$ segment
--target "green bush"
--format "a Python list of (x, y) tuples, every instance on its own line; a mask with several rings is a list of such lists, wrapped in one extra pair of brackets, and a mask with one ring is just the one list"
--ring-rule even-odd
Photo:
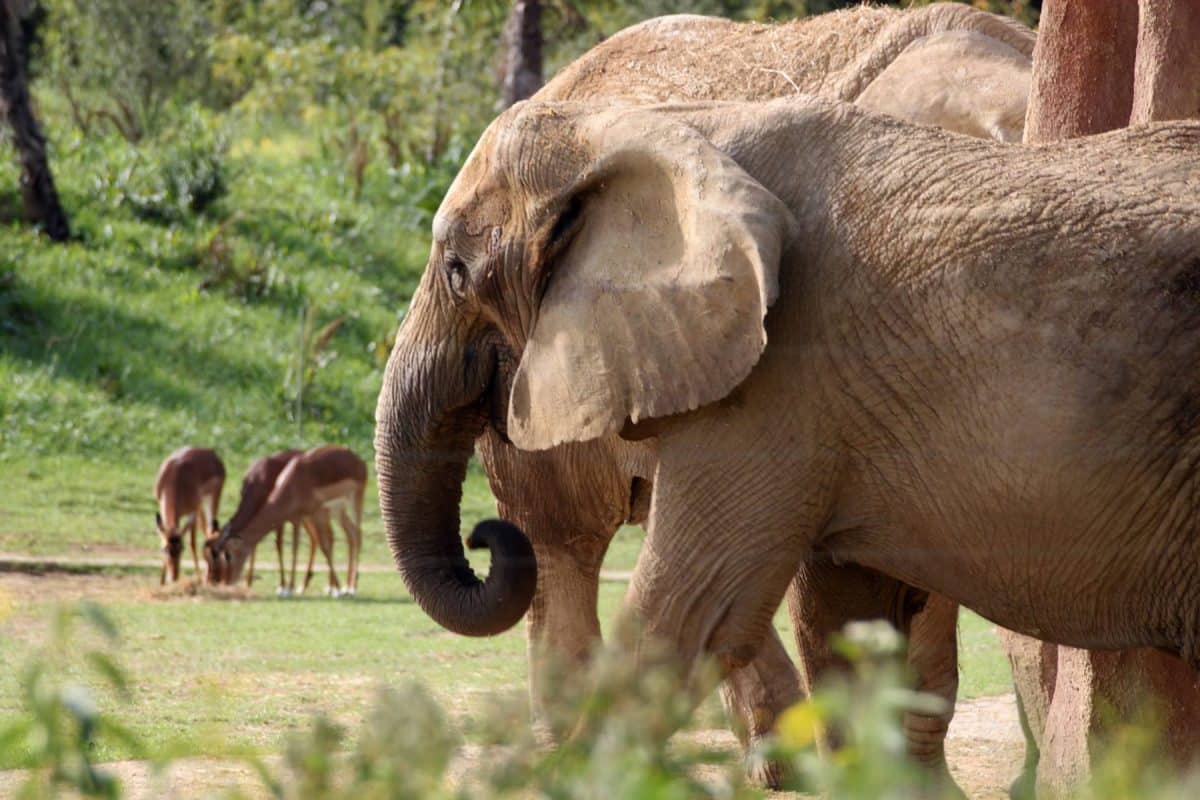
[[(74, 609), (62, 609), (55, 619), (50, 640), (23, 669), (21, 686), (24, 715), (0, 729), (0, 756), (10, 763), (18, 763), (31, 771), (18, 796), (24, 800), (55, 797), (70, 789), (84, 797), (120, 798), (121, 786), (114, 778), (93, 764), (92, 752), (98, 740), (107, 736), (120, 740), (135, 753), (144, 754), (144, 748), (111, 713), (101, 713), (91, 691), (79, 678), (88, 673), (124, 697), (129, 693), (127, 677), (110, 654), (118, 640), (116, 628), (99, 607), (85, 602)], [(74, 629), (80, 620), (86, 623), (92, 634), (81, 648)]]
[(136, 143), (159, 132), (168, 120), (170, 106), (204, 96), (208, 83), (207, 43), (212, 29), (207, 0), (43, 0), (48, 12), (44, 29), (43, 74), (67, 97), (75, 123), (88, 135), (111, 125), (128, 141)]
[(204, 213), (227, 192), (227, 138), (210, 117), (194, 105), (185, 110), (179, 119), (153, 142), (137, 148), (127, 147), (119, 151), (111, 179), (119, 203), (131, 209), (137, 216), (151, 221), (166, 222), (178, 221), (190, 215)]

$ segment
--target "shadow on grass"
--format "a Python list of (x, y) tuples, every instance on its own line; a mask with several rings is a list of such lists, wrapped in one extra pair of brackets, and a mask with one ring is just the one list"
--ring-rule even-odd
[(386, 597), (357, 595), (351, 598), (335, 598), (327, 596), (310, 595), (312, 596), (295, 596), (288, 598), (281, 598), (265, 596), (261, 596), (259, 600), (270, 600), (285, 603), (297, 602), (306, 603), (323, 602), (335, 604), (343, 604), (347, 606), (364, 605), (411, 605), (415, 602), (411, 597), (405, 596)]
[(297, 604), (306, 606), (325, 605), (340, 605), (348, 608), (356, 606), (402, 606), (411, 605), (415, 602), (409, 596), (356, 596), (352, 598), (338, 598), (317, 594), (284, 598), (276, 597), (272, 593), (247, 591), (239, 587), (219, 587), (199, 586), (175, 588), (172, 584), (165, 587), (151, 586), (151, 596), (154, 601), (169, 602), (180, 600), (264, 604)]
[[(282, 251), (300, 255), (310, 263), (337, 266), (360, 275), (382, 291), (381, 303), (390, 308), (396, 307), (412, 295), (424, 271), (429, 236), (401, 226), (383, 236), (365, 234), (356, 238), (351, 249), (340, 235), (322, 235), (316, 226), (295, 225), (294, 213), (284, 208), (261, 207), (251, 210), (243, 209), (232, 230), (248, 241), (271, 242)], [(368, 223), (377, 232), (385, 227), (376, 220)]]
[[(202, 393), (274, 382), (275, 376), (254, 361), (236, 358), (189, 339), (155, 319), (131, 313), (99, 297), (68, 296), (33, 287), (17, 278), (5, 291), (8, 303), (22, 309), (19, 325), (0, 328), (0, 345), (11, 355), (32, 364), (48, 368), (54, 375), (101, 390), (113, 400), (129, 399), (169, 409), (193, 408)], [(187, 365), (187, 374), (171, 372), (168, 365)]]

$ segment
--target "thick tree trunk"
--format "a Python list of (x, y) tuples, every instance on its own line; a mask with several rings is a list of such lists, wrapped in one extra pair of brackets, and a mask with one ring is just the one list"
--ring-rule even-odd
[(66, 216), (60, 204), (46, 155), (45, 140), (31, 106), (21, 52), (20, 26), (12, 0), (0, 0), (0, 116), (6, 120), (11, 128), (13, 141), (22, 168), (21, 185), (25, 213), (28, 220), (40, 225), (47, 235), (55, 241), (65, 241), (69, 236), (69, 228)]
[(507, 47), (502, 83), (502, 103), (505, 108), (530, 97), (543, 85), (543, 41), (541, 24), (542, 6), (540, 0), (516, 0), (506, 23), (504, 37)]
[(1131, 124), (1160, 120), (1200, 118), (1200, 3), (1195, 0), (1141, 0), (1131, 119)]
[(1200, 1), (1194, 0), (1123, 0), (1119, 2), (1073, 2), (1069, 0), (1048, 0), (1043, 8), (1025, 129), (1025, 142), (1037, 143), (1091, 134), (1152, 121), (1200, 117)]
[(1033, 75), (1024, 133), (1025, 143), (1040, 143), (1126, 127), (1133, 101), (1133, 71), (1137, 44), (1138, 6), (1129, 0), (1114, 2), (1048, 0), (1043, 6), (1034, 58)]

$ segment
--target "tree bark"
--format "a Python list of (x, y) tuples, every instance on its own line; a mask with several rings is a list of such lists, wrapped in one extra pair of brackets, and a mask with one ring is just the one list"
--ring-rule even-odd
[(69, 228), (66, 216), (60, 204), (46, 155), (45, 139), (32, 109), (21, 52), (20, 27), (13, 1), (0, 0), (0, 115), (10, 124), (14, 144), (21, 166), (22, 173), (20, 181), (26, 218), (42, 227), (43, 231), (54, 241), (65, 241), (69, 236)]
[(1141, 0), (1131, 119), (1131, 125), (1157, 120), (1190, 119), (1200, 117), (1200, 3), (1195, 0)]
[(502, 106), (506, 108), (533, 95), (543, 84), (543, 42), (541, 22), (542, 6), (540, 0), (515, 0), (505, 26), (504, 38), (507, 48), (502, 83)]
[(1024, 135), (1026, 143), (1039, 143), (1114, 130), (1127, 125), (1133, 101), (1133, 73), (1137, 46), (1138, 8), (1136, 3), (1125, 0), (1110, 2), (1106, 0), (1047, 0), (1043, 6), (1034, 57), (1033, 74)]

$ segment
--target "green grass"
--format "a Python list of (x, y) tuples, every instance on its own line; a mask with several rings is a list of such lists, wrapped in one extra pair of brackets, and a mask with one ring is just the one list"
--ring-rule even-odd
[[(186, 442), (215, 444), (235, 463), (284, 447), (338, 440), (369, 456), (375, 404), (389, 337), (423, 267), (429, 240), (424, 227), (397, 224), (399, 189), (381, 178), (370, 183), (360, 201), (353, 201), (336, 158), (281, 158), (248, 142), (227, 157), (229, 193), (205, 214), (166, 224), (141, 217), (124, 201), (129, 163), (150, 158), (112, 140), (87, 141), (68, 133), (56, 148), (57, 175), (77, 240), (63, 246), (50, 245), (14, 222), (0, 227), (0, 300), (0, 459), (24, 461), (29, 456), (78, 455), (96, 464), (145, 466)], [(300, 313), (311, 305), (318, 325), (344, 317), (307, 392), (302, 429), (298, 427), (287, 377), (295, 362)], [(16, 186), (16, 173), (6, 164), (0, 167), (0, 187)], [(219, 272), (228, 277), (205, 289)]]
[[(527, 679), (524, 632), (521, 627), (487, 640), (451, 635), (427, 617), (408, 597), (397, 574), (364, 574), (358, 599), (338, 602), (319, 595), (325, 579), (318, 576), (309, 596), (282, 602), (270, 596), (271, 573), (258, 586), (259, 599), (227, 602), (155, 595), (155, 578), (147, 572), (108, 573), (87, 579), (93, 595), (123, 634), (117, 655), (132, 677), (133, 695), (123, 703), (111, 691), (97, 688), (102, 707), (115, 712), (142, 740), (162, 747), (169, 743), (183, 753), (211, 753), (228, 746), (247, 745), (266, 751), (278, 750), (286, 733), (300, 729), (316, 712), (345, 723), (356, 724), (368, 710), (374, 687), (416, 680), (430, 688), (466, 729), (497, 695), (523, 696)], [(59, 598), (51, 596), (15, 608), (0, 574), (0, 615), (10, 610), (0, 629), (0, 724), (18, 713), (20, 668), (46, 639)], [(962, 698), (1010, 691), (1008, 677), (995, 675), (989, 665), (1003, 661), (990, 625), (968, 612), (962, 618)], [(606, 628), (615, 619), (625, 585), (607, 581), (601, 585), (600, 614)], [(726, 723), (715, 697), (704, 703), (695, 724), (716, 727)], [(107, 743), (97, 755), (102, 761), (129, 757), (131, 752), (121, 744)], [(790, 651), (794, 646), (785, 614), (779, 614), (776, 623)]]

